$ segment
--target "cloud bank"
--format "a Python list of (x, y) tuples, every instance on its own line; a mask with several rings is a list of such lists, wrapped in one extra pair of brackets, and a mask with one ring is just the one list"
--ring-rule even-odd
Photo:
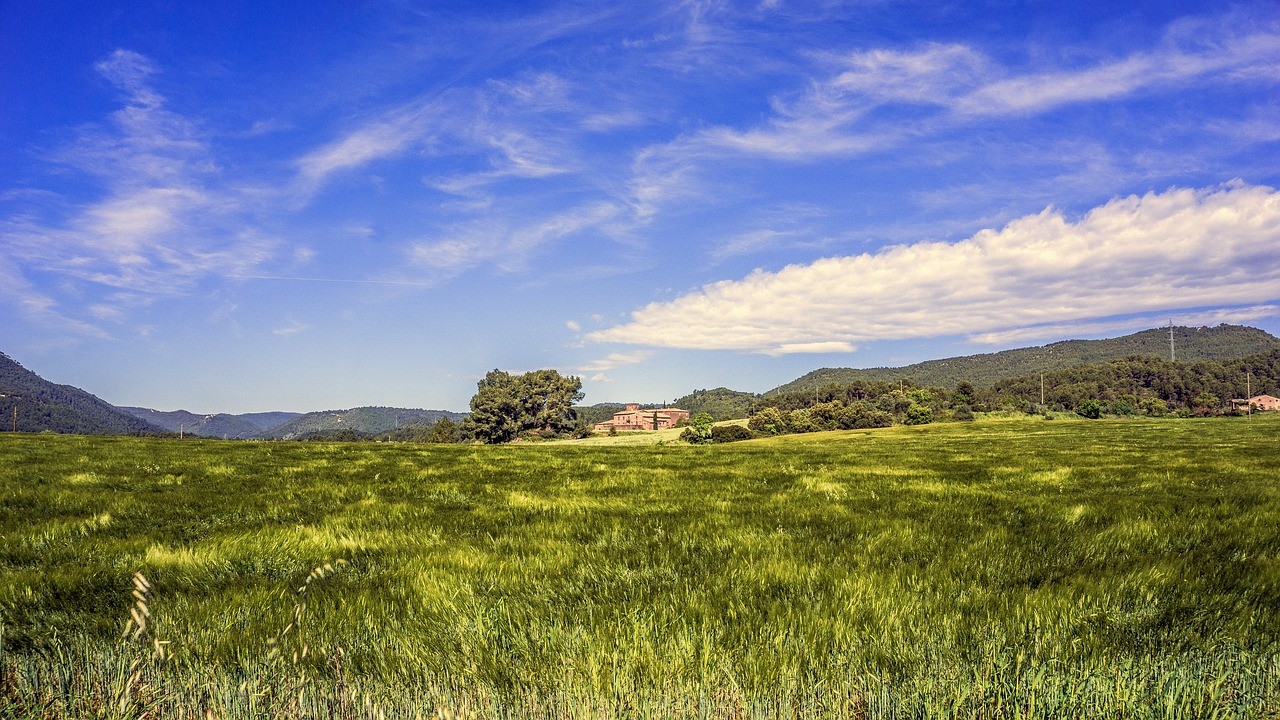
[(1271, 188), (1236, 182), (1207, 189), (1182, 189), (1114, 199), (1073, 222), (1052, 208), (1014, 220), (1000, 230), (984, 230), (959, 243), (925, 242), (892, 246), (873, 253), (825, 259), (772, 272), (759, 269), (742, 279), (714, 283), (672, 301), (653, 303), (633, 313), (629, 322), (588, 334), (588, 340), (677, 348), (744, 351), (777, 354), (836, 349), (875, 340), (1004, 333), (1049, 324), (1075, 323), (1125, 315), (1184, 309), (1266, 304), (1280, 298), (1280, 193)]

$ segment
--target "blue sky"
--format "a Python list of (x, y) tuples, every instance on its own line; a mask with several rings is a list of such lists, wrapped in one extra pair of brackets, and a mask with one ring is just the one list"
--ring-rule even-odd
[(463, 410), (485, 370), (552, 367), (583, 376), (587, 402), (670, 399), (700, 387), (763, 391), (817, 367), (891, 365), (1072, 338), (1114, 335), (1163, 324), (1245, 323), (1280, 333), (1280, 8), (1268, 3), (649, 2), (633, 3), (213, 3), (7, 2), (0, 9), (0, 350), (47, 377), (86, 388), (114, 403), (209, 412), (328, 409), (373, 404)]

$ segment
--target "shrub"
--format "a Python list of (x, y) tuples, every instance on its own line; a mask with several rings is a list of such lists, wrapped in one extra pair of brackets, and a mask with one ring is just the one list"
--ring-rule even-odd
[(1102, 406), (1100, 402), (1095, 399), (1089, 398), (1081, 402), (1076, 409), (1076, 413), (1082, 417), (1089, 419), (1099, 419), (1102, 415)]
[(890, 427), (893, 423), (893, 417), (887, 413), (876, 410), (871, 410), (858, 418), (853, 427), (859, 429)]
[(904, 421), (905, 425), (919, 425), (931, 423), (934, 415), (932, 409), (927, 406), (918, 404), (911, 404), (907, 409)]
[(953, 418), (958, 421), (966, 422), (970, 422), (974, 420), (974, 414), (971, 408), (967, 405), (962, 404), (955, 408), (953, 412)]
[(761, 410), (751, 417), (748, 423), (749, 429), (758, 434), (765, 435), (773, 435), (784, 434), (789, 431), (784, 414), (774, 407), (768, 407)]
[(714, 426), (711, 431), (711, 441), (714, 443), (725, 443), (751, 439), (755, 436), (749, 428), (738, 425), (722, 425), (718, 426)]
[(787, 425), (790, 432), (797, 433), (806, 433), (819, 431), (823, 428), (815, 421), (809, 409), (799, 409), (791, 412), (787, 417)]

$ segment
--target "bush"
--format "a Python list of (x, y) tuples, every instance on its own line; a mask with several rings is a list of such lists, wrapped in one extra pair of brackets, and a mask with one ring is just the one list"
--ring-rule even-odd
[(716, 443), (723, 443), (747, 440), (754, 438), (754, 434), (749, 428), (734, 424), (736, 425), (726, 425), (714, 426), (711, 431), (711, 442)]
[(893, 426), (893, 417), (887, 413), (880, 411), (872, 410), (859, 417), (856, 421), (853, 427), (857, 429), (878, 428)]
[(694, 444), (699, 444), (706, 443), (711, 441), (712, 426), (713, 422), (712, 417), (707, 413), (701, 412), (692, 416), (690, 420), (689, 426), (684, 429), (678, 439)]
[(809, 409), (799, 409), (791, 412), (787, 417), (787, 425), (790, 432), (797, 433), (803, 433), (816, 432), (823, 429), (814, 419)]
[(749, 429), (758, 434), (765, 435), (774, 435), (785, 434), (789, 430), (783, 413), (774, 407), (768, 407), (761, 410), (751, 417), (748, 423)]
[(904, 421), (905, 425), (922, 425), (932, 422), (933, 416), (932, 409), (927, 406), (913, 403), (908, 407)]
[(974, 414), (971, 408), (967, 405), (962, 404), (953, 410), (953, 418), (958, 421), (966, 422), (970, 422), (974, 420)]
[(1076, 408), (1076, 413), (1082, 417), (1089, 419), (1098, 419), (1102, 417), (1102, 406), (1100, 402), (1095, 399), (1090, 398), (1082, 401)]

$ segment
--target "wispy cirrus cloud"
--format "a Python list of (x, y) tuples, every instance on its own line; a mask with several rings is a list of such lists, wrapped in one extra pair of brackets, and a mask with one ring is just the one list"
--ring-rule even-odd
[(523, 222), (509, 222), (491, 219), (467, 223), (445, 234), (443, 238), (418, 242), (408, 246), (407, 255), (411, 264), (443, 278), (451, 277), (483, 263), (493, 263), (501, 272), (513, 272), (523, 269), (531, 257), (554, 242), (590, 231), (610, 235), (609, 225), (620, 216), (621, 208), (609, 202), (597, 202)]
[(1280, 298), (1280, 194), (1271, 188), (1237, 183), (1201, 190), (1181, 189), (1115, 199), (1073, 221), (1051, 208), (1013, 221), (1000, 230), (985, 230), (957, 243), (925, 242), (892, 246), (873, 253), (826, 259), (773, 272), (759, 270), (742, 279), (718, 282), (671, 301), (654, 303), (633, 313), (629, 322), (587, 334), (587, 340), (663, 347), (736, 350), (777, 354), (870, 341), (965, 334), (978, 337), (1036, 327), (1087, 322), (1131, 314), (1250, 305), (1269, 306)]
[[(575, 133), (605, 130), (597, 107), (574, 96), (577, 89), (565, 78), (546, 72), (512, 78), (495, 79), (473, 86), (429, 93), (392, 107), (339, 133), (339, 137), (298, 158), (296, 186), (306, 197), (314, 193), (335, 175), (367, 166), (375, 161), (399, 158), (411, 154), (435, 158), (462, 158), (465, 170), (444, 174), (423, 171), (426, 185), (450, 194), (471, 195), (500, 180), (543, 178), (563, 173), (576, 163)], [(625, 127), (624, 120), (614, 127)]]
[(824, 54), (820, 71), (808, 78), (800, 91), (771, 97), (770, 112), (763, 122), (749, 127), (716, 124), (637, 151), (632, 184), (635, 204), (651, 214), (667, 202), (699, 196), (705, 169), (735, 158), (798, 162), (861, 156), (945, 136), (955, 130), (993, 122), (1014, 120), (1072, 105), (1122, 100), (1139, 94), (1262, 81), (1275, 82), (1275, 67), (1280, 61), (1280, 30), (1274, 21), (1250, 24), (1244, 30), (1228, 20), (1175, 23), (1156, 47), (1115, 58), (1103, 58), (1085, 66), (1018, 68), (1002, 63), (979, 48), (961, 43), (928, 43), (912, 48), (883, 48)]
[[(274, 242), (257, 231), (244, 215), (247, 199), (218, 185), (220, 170), (205, 136), (197, 122), (166, 108), (166, 101), (152, 83), (159, 71), (148, 57), (121, 48), (98, 63), (94, 68), (117, 89), (123, 104), (103, 122), (82, 127), (73, 141), (46, 155), (56, 173), (87, 182), (73, 195), (56, 191), (7, 197), (12, 211), (0, 224), (0, 247), (18, 273), (51, 273), (85, 286), (73, 296), (86, 317), (63, 320), (87, 333), (98, 333), (97, 322), (119, 321), (124, 314), (147, 304), (146, 298), (181, 292), (204, 276), (246, 272), (273, 255)], [(56, 303), (47, 289), (37, 305), (27, 305), (31, 317), (49, 319)], [(126, 291), (105, 293), (99, 302), (84, 303), (84, 293), (94, 296), (93, 287)]]

